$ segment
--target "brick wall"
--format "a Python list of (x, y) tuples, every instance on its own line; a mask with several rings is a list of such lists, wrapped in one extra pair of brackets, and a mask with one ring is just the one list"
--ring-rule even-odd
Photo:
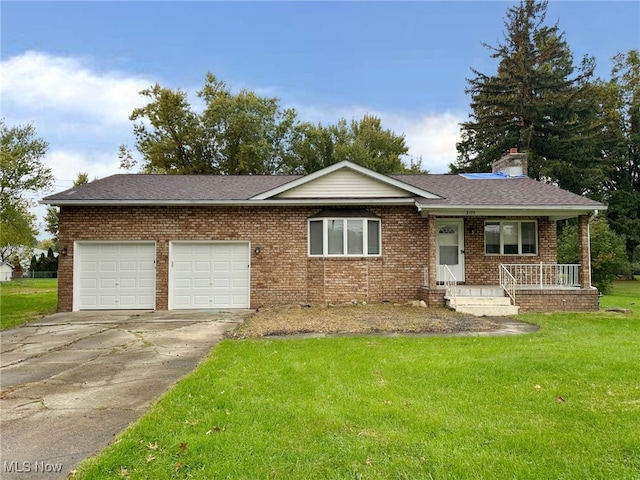
[(520, 308), (520, 313), (529, 312), (572, 311), (594, 311), (598, 309), (599, 303), (599, 298), (597, 289), (591, 289), (567, 290), (518, 290), (516, 293), (516, 303)]
[[(499, 285), (499, 264), (557, 263), (556, 223), (544, 217), (537, 219), (538, 225), (538, 255), (525, 255), (521, 256), (507, 255), (484, 255), (484, 223), (488, 220), (503, 220), (498, 218), (471, 217), (465, 219), (465, 283), (473, 285)], [(508, 217), (507, 220), (520, 220), (525, 218), (515, 217)]]
[[(413, 206), (372, 207), (368, 210), (382, 219), (382, 257), (330, 258), (309, 258), (307, 254), (307, 218), (317, 213), (321, 208), (311, 207), (62, 207), (60, 215), (60, 246), (68, 248), (68, 255), (59, 258), (59, 311), (72, 310), (74, 241), (122, 241), (143, 240), (156, 242), (156, 309), (168, 309), (169, 242), (184, 240), (238, 240), (251, 242), (251, 307), (255, 308), (267, 304), (307, 302), (312, 303), (339, 302), (354, 300), (372, 302), (410, 300), (423, 297), (431, 304), (442, 303), (442, 292), (423, 290), (426, 270), (435, 284), (435, 246), (429, 239), (429, 231), (435, 236), (435, 217), (422, 218)], [(484, 251), (484, 218), (465, 218), (466, 284), (497, 284), (499, 263), (535, 263), (556, 261), (555, 223), (543, 218), (538, 219), (539, 256), (485, 256)], [(255, 247), (260, 247), (260, 254), (255, 253)]]
[[(239, 240), (251, 242), (251, 307), (255, 308), (265, 304), (308, 302), (340, 302), (354, 299), (374, 302), (417, 298), (419, 288), (423, 282), (423, 269), (426, 264), (427, 252), (426, 220), (419, 215), (414, 207), (376, 207), (369, 210), (382, 218), (382, 257), (334, 258), (321, 259), (307, 257), (307, 219), (321, 209), (313, 207), (74, 207), (61, 207), (60, 220), (60, 245), (68, 247), (68, 255), (60, 258), (59, 271), (59, 311), (68, 311), (72, 309), (74, 241), (116, 241), (148, 240), (156, 242), (156, 309), (164, 310), (168, 309), (169, 242), (183, 240)], [(255, 253), (255, 247), (260, 247), (260, 254)]]

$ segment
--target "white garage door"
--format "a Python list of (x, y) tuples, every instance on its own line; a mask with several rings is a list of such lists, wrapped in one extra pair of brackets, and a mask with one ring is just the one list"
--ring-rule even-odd
[(171, 244), (171, 294), (170, 309), (249, 308), (249, 296), (250, 284), (249, 280), (250, 264), (249, 244), (245, 242), (193, 243), (180, 243)]
[(117, 309), (155, 309), (155, 243), (99, 243), (89, 242), (76, 244), (76, 275), (77, 280), (76, 299), (76, 310)]

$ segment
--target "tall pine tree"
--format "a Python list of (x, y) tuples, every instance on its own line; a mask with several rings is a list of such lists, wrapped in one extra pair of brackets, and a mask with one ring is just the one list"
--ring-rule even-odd
[(472, 98), (470, 119), (461, 125), (462, 141), (457, 144), (458, 161), (450, 167), (453, 172), (490, 171), (490, 164), (513, 146), (529, 154), (529, 175), (537, 179), (554, 182), (562, 187), (580, 194), (595, 193), (604, 179), (596, 142), (599, 135), (597, 109), (590, 93), (590, 82), (595, 66), (593, 59), (585, 57), (580, 67), (574, 66), (572, 53), (557, 24), (546, 24), (547, 1), (524, 0), (517, 6), (509, 8), (506, 15), (504, 39), (496, 46), (484, 44), (491, 52), (491, 57), (499, 61), (496, 74), (490, 76), (473, 69), (474, 78), (468, 80), (467, 92)]
[(603, 154), (610, 167), (609, 179), (606, 184), (605, 194), (608, 205), (607, 216), (613, 230), (617, 233), (625, 236), (628, 260), (640, 261), (640, 50), (634, 49), (624, 54), (620, 53), (613, 58), (614, 63), (611, 80), (606, 84), (600, 85), (603, 96), (602, 104), (606, 106), (606, 141), (603, 141)]

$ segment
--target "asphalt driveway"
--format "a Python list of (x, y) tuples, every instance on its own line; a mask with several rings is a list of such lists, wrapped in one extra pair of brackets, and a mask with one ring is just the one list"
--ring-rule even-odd
[(81, 460), (99, 451), (113, 440), (115, 435), (144, 414), (151, 403), (199, 364), (227, 331), (233, 328), (253, 312), (246, 310), (235, 310), (224, 312), (208, 311), (154, 312), (81, 312), (56, 314), (26, 326), (0, 332), (0, 477), (4, 479), (48, 478), (65, 478)]

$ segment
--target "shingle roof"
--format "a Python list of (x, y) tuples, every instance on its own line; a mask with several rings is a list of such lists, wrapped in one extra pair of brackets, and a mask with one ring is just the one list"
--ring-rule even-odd
[(100, 201), (152, 201), (165, 202), (170, 201), (245, 200), (251, 197), (299, 178), (299, 176), (240, 176), (206, 175), (172, 175), (150, 174), (117, 174), (43, 198), (45, 202), (89, 200)]
[[(284, 176), (161, 175), (132, 174), (117, 174), (43, 198), (43, 203), (56, 204), (69, 204), (86, 202), (111, 204), (138, 202), (163, 204), (189, 202), (214, 202), (232, 203), (236, 201), (247, 201), (259, 194), (284, 185), (301, 177), (296, 175)], [(587, 198), (526, 177), (519, 177), (496, 179), (471, 179), (458, 175), (432, 174), (428, 175), (389, 175), (393, 179), (436, 195), (442, 199), (414, 198), (419, 207), (476, 206), (507, 207), (579, 207), (589, 209), (602, 209), (604, 205)]]
[(443, 200), (417, 199), (418, 205), (449, 205), (453, 206), (466, 205), (489, 206), (581, 206), (598, 209), (604, 207), (600, 203), (554, 186), (525, 177), (512, 177), (497, 179), (471, 179), (458, 175), (391, 175), (396, 179), (443, 197)]

